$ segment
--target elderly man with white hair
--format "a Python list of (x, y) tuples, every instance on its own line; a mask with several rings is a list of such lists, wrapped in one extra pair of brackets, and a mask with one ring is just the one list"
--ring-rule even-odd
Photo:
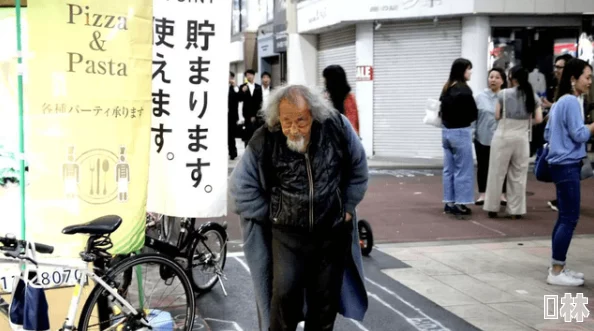
[(271, 94), (263, 113), (266, 124), (256, 131), (239, 163), (233, 172), (230, 185), (231, 198), (242, 221), (245, 256), (251, 271), (255, 288), (260, 330), (294, 331), (300, 321), (305, 320), (305, 330), (333, 330), (337, 313), (361, 321), (367, 309), (367, 295), (365, 290), (355, 213), (355, 209), (365, 195), (368, 182), (368, 170), (365, 152), (357, 135), (347, 119), (336, 111), (320, 93), (300, 84), (280, 87)]

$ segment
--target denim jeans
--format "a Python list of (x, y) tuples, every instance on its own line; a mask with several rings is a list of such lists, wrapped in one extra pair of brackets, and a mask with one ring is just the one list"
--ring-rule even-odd
[(558, 215), (558, 218), (552, 234), (552, 264), (557, 265), (565, 265), (566, 257), (574, 231), (580, 215), (580, 201), (581, 197), (580, 186), (580, 181), (581, 163), (566, 165), (551, 165), (551, 174), (556, 187)]
[(473, 152), (472, 133), (471, 128), (452, 129), (442, 128), (442, 142), (444, 153), (443, 184), (443, 199), (445, 203), (470, 204), (474, 204), (474, 169)]

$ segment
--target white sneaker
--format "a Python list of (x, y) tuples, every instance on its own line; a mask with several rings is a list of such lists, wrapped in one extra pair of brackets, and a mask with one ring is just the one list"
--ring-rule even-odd
[[(584, 279), (585, 276), (584, 273), (579, 272), (566, 268), (564, 268), (565, 273), (574, 278), (580, 279)], [(551, 272), (552, 268), (553, 267), (549, 267), (548, 269), (549, 273)]]
[(567, 273), (565, 269), (562, 272), (557, 275), (554, 275), (550, 270), (547, 279), (547, 283), (552, 285), (569, 286), (581, 286), (584, 284), (584, 280), (582, 279), (577, 278), (573, 277)]

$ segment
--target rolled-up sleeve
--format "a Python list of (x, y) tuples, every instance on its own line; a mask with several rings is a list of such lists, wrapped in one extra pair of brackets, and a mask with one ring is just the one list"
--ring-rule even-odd
[(369, 175), (366, 154), (362, 144), (358, 136), (351, 125), (349, 121), (346, 117), (342, 116), (343, 122), (346, 128), (346, 135), (351, 165), (351, 172), (347, 181), (347, 185), (345, 195), (345, 204), (344, 204), (346, 212), (353, 214), (357, 205), (361, 202), (364, 197), (368, 187), (368, 179)]
[(231, 201), (234, 206), (234, 212), (243, 218), (249, 220), (255, 220), (262, 221), (266, 219), (268, 215), (268, 200), (265, 192), (262, 186), (262, 182), (260, 178), (259, 164), (257, 156), (249, 145), (231, 175), (229, 186), (229, 190)]

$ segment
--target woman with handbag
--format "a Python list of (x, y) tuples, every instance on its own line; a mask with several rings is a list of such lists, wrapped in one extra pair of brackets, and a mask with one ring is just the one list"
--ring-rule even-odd
[[(545, 139), (549, 144), (544, 154), (545, 159), (549, 166), (551, 178), (556, 187), (558, 206), (558, 218), (552, 233), (552, 265), (549, 269), (547, 283), (554, 285), (573, 286), (581, 286), (584, 282), (584, 274), (565, 268), (567, 252), (580, 215), (580, 179), (593, 175), (589, 161), (583, 162), (587, 157), (585, 145), (594, 132), (594, 124), (584, 125), (583, 111), (578, 98), (590, 90), (592, 82), (592, 67), (583, 60), (572, 59), (565, 66), (557, 91), (556, 102), (551, 110), (545, 132)], [(582, 174), (583, 167), (588, 173)]]
[(500, 209), (501, 202), (502, 186), (507, 174), (507, 210), (512, 219), (517, 219), (526, 213), (526, 188), (529, 163), (529, 136), (533, 122), (537, 124), (542, 122), (543, 118), (539, 100), (528, 80), (529, 75), (527, 70), (520, 66), (515, 66), (510, 71), (511, 88), (502, 90), (498, 95), (495, 117), (499, 122), (492, 141), (485, 204), (483, 209), (488, 212), (490, 218), (495, 218)]
[[(507, 77), (503, 69), (499, 68), (493, 68), (489, 71), (488, 80), (489, 87), (487, 88), (476, 97), (476, 101), (478, 109), (478, 118), (476, 122), (475, 140), (474, 143), (477, 161), (477, 181), (479, 193), (479, 197), (475, 203), (478, 207), (484, 205), (489, 169), (489, 164), (492, 139), (497, 128), (497, 121), (495, 117), (496, 106), (498, 102), (498, 93), (503, 89), (507, 88)], [(501, 203), (505, 205), (506, 201), (505, 195), (506, 191), (504, 180), (503, 186), (503, 193), (501, 199)]]
[(444, 152), (443, 183), (443, 190), (444, 212), (458, 216), (471, 214), (471, 210), (465, 205), (474, 204), (474, 167), (471, 124), (477, 119), (478, 111), (471, 88), (465, 83), (471, 79), (472, 65), (468, 59), (458, 58), (452, 65), (449, 78), (444, 86), (440, 99), (441, 103), (442, 133), (442, 144)]

